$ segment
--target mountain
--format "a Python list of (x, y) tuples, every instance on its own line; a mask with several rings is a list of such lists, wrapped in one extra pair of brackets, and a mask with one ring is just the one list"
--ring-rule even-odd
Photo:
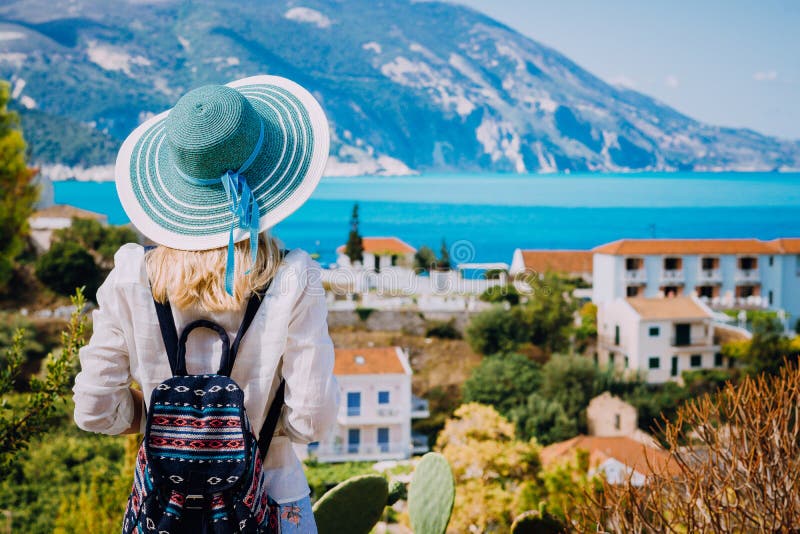
[[(11, 79), (18, 105), (27, 108), (26, 135), (31, 141), (34, 159), (41, 163), (98, 164), (106, 152), (142, 120), (173, 105), (181, 93), (205, 83), (222, 83), (260, 72), (286, 76), (309, 88), (320, 100), (332, 123), (332, 156), (327, 174), (398, 174), (423, 171), (494, 171), (521, 172), (667, 170), (787, 170), (800, 168), (800, 142), (775, 139), (749, 130), (717, 127), (698, 122), (641, 93), (609, 85), (556, 52), (471, 9), (448, 3), (401, 0), (295, 0), (221, 2), (217, 0), (7, 0), (0, 8), (0, 77)], [(60, 116), (68, 121), (59, 129), (102, 144), (83, 158), (75, 142), (53, 146), (54, 132), (47, 125)]]

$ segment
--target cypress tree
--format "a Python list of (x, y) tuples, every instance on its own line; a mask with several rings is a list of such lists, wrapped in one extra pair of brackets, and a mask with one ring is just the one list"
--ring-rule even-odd
[(363, 254), (364, 250), (363, 245), (363, 240), (359, 232), (358, 202), (354, 205), (350, 221), (350, 229), (347, 242), (345, 246), (345, 253), (350, 260), (351, 264), (355, 264), (355, 262), (363, 263)]

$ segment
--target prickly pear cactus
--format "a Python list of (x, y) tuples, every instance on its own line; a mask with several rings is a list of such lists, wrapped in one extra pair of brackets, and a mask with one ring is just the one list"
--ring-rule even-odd
[(345, 480), (324, 494), (314, 506), (313, 511), (319, 534), (340, 534), (344, 533), (361, 534), (368, 534), (380, 519), (387, 503), (388, 485), (386, 479), (378, 475), (361, 475)]
[(415, 534), (444, 534), (451, 516), (455, 495), (455, 485), (451, 469), (447, 461), (440, 453), (427, 453), (416, 467), (408, 492), (408, 505), (410, 520)]
[(511, 528), (511, 534), (557, 534), (565, 532), (565, 527), (560, 521), (548, 513), (544, 511), (531, 510), (520, 514), (514, 521)]
[(387, 500), (387, 505), (390, 506), (394, 505), (398, 500), (403, 500), (407, 498), (407, 485), (399, 481), (395, 480), (389, 486), (389, 492)]

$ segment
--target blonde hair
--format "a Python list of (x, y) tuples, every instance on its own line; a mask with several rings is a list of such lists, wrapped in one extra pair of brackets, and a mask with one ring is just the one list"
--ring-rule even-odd
[(279, 241), (263, 232), (259, 237), (258, 251), (255, 265), (251, 264), (249, 241), (242, 241), (235, 244), (235, 271), (233, 297), (227, 293), (224, 286), (227, 247), (201, 251), (184, 251), (161, 246), (147, 252), (145, 259), (147, 273), (155, 300), (163, 303), (168, 300), (172, 305), (182, 309), (192, 308), (207, 312), (219, 312), (240, 309), (253, 291), (263, 288), (274, 277), (281, 260)]

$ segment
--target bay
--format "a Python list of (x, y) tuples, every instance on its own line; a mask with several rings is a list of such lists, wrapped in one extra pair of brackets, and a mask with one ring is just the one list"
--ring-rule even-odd
[[(510, 261), (515, 248), (572, 248), (585, 249), (620, 238), (717, 238), (754, 237), (764, 239), (800, 236), (800, 174), (750, 173), (655, 173), (616, 175), (601, 174), (528, 176), (490, 175), (429, 175), (402, 177), (325, 178), (307, 203), (272, 231), (290, 248), (299, 247), (319, 254), (324, 264), (335, 260), (335, 248), (346, 240), (352, 203), (359, 202), (362, 236), (396, 236), (417, 247), (426, 245), (438, 250), (445, 239), (457, 261)], [(106, 214), (113, 225), (129, 222), (117, 198), (114, 183), (74, 182), (55, 182), (55, 201)]]

